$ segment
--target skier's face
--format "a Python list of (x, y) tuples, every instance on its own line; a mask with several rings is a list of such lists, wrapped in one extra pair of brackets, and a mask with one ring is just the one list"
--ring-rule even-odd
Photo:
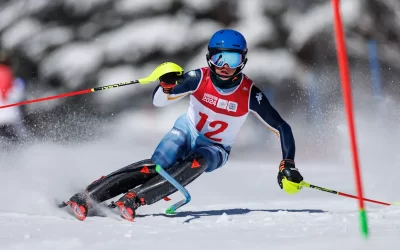
[[(237, 68), (231, 68), (227, 65), (229, 64), (225, 64), (221, 67), (219, 67), (215, 66), (215, 70), (218, 75), (219, 75), (222, 80), (226, 80), (235, 73), (236, 69)], [(227, 77), (222, 77), (225, 76)]]

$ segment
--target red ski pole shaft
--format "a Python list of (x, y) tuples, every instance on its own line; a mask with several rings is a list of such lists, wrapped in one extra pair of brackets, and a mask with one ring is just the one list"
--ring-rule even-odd
[[(317, 186), (303, 181), (301, 184), (301, 186), (317, 190), (322, 191), (329, 193), (338, 195), (346, 197), (355, 199), (359, 199), (359, 197), (354, 195), (349, 194), (337, 191), (322, 187)], [(365, 201), (382, 205), (388, 206), (395, 205), (390, 203), (374, 200), (365, 198), (361, 198)]]
[(20, 102), (6, 105), (0, 107), (0, 109), (16, 106), (44, 101), (79, 95), (86, 94), (98, 91), (110, 89), (139, 83), (142, 84), (148, 84), (157, 80), (162, 76), (169, 73), (177, 73), (177, 75), (182, 75), (184, 71), (180, 66), (172, 62), (164, 62), (157, 67), (149, 76), (136, 80), (125, 82), (118, 83), (110, 85), (104, 86), (83, 90), (72, 92), (65, 93), (57, 95), (51, 96), (30, 100)]
[(128, 85), (136, 83), (140, 83), (138, 82), (140, 81), (136, 80), (135, 81), (127, 82), (120, 83), (106, 86), (99, 87), (83, 90), (72, 92), (65, 93), (57, 95), (51, 96), (35, 99), (24, 101), (6, 105), (0, 106), (0, 109), (4, 108), (8, 108), (10, 107), (23, 105), (33, 103), (62, 98), (67, 97), (79, 95), (86, 94), (102, 90), (104, 90), (119, 87)]

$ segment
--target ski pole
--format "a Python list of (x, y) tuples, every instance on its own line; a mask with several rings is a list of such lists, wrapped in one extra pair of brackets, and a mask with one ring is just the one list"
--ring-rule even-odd
[(190, 202), (191, 198), (191, 197), (188, 191), (180, 184), (169, 174), (159, 165), (157, 163), (156, 168), (156, 172), (160, 174), (162, 176), (176, 188), (185, 196), (185, 199), (182, 200), (172, 205), (168, 208), (166, 209), (165, 213), (169, 215), (171, 215), (175, 213), (177, 209), (181, 207)]
[[(303, 187), (305, 187), (313, 189), (330, 193), (350, 198), (356, 199), (360, 198), (359, 197), (341, 192), (321, 187), (302, 181), (299, 185)], [(383, 205), (388, 206), (395, 205), (399, 205), (399, 203), (398, 202), (390, 203), (380, 201), (364, 198), (363, 199), (364, 201), (368, 201), (369, 202)]]
[(111, 89), (119, 87), (138, 83), (143, 84), (147, 84), (155, 81), (165, 74), (175, 72), (179, 74), (183, 74), (183, 69), (178, 65), (174, 63), (170, 62), (166, 62), (161, 64), (147, 77), (136, 80), (125, 82), (118, 83), (110, 85), (98, 87), (72, 92), (65, 93), (57, 95), (51, 96), (35, 99), (19, 102), (11, 104), (0, 106), (0, 109), (23, 105), (33, 103), (66, 97), (79, 95), (86, 94), (103, 90)]

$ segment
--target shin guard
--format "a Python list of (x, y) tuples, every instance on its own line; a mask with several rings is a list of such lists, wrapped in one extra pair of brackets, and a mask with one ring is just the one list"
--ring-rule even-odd
[[(203, 173), (207, 167), (207, 161), (205, 157), (198, 153), (193, 153), (181, 162), (178, 163), (166, 170), (177, 182), (183, 186), (186, 186)], [(175, 187), (160, 175), (157, 175), (139, 187), (131, 190), (135, 194), (148, 205), (152, 204), (173, 193), (177, 191)]]
[(140, 161), (129, 165), (114, 172), (106, 176), (103, 176), (99, 179), (95, 181), (86, 188), (87, 193), (89, 194), (90, 198), (99, 203), (114, 197), (140, 185), (144, 183), (157, 175), (154, 162), (150, 159)]

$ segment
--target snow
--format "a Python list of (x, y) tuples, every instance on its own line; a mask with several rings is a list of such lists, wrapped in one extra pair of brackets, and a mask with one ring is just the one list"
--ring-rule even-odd
[(236, 26), (231, 28), (241, 31), (244, 36), (248, 42), (248, 47), (251, 48), (256, 47), (260, 43), (264, 41), (270, 41), (276, 39), (276, 31), (273, 23), (268, 16), (264, 15), (264, 11), (263, 5), (265, 1), (261, 0), (253, 0), (251, 5), (244, 1), (239, 1), (238, 14), (240, 18), (240, 22), (238, 22)]
[(48, 7), (53, 0), (13, 0), (12, 3), (5, 4), (4, 7), (0, 5), (0, 31), (17, 20), (21, 19), (21, 16), (29, 15), (30, 14), (39, 12)]
[[(4, 27), (5, 27), (14, 21), (15, 17), (15, 12), (16, 4), (12, 5), (9, 5), (4, 7), (0, 9), (0, 30), (4, 29)], [(19, 5), (21, 1), (20, 1), (16, 3)]]
[[(156, 16), (158, 17), (138, 20), (135, 22), (126, 24), (122, 28), (101, 35), (94, 40), (104, 49), (106, 56), (109, 61), (116, 59), (124, 58), (138, 61), (146, 54), (159, 50), (171, 53), (180, 49), (179, 45), (183, 46), (187, 41), (179, 36), (171, 35), (178, 31), (185, 33), (188, 29), (187, 25), (176, 19), (168, 16)], [(166, 27), (161, 30), (160, 27)], [(168, 22), (168, 26), (164, 25)], [(161, 44), (160, 41), (164, 41)]]
[[(121, 0), (112, 2), (104, 0), (95, 0), (85, 1), (71, 0), (60, 2), (45, 0), (38, 1), (37, 7), (34, 0), (26, 1), (13, 1), (0, 11), (0, 30), (5, 29), (1, 39), (5, 47), (21, 49), (31, 59), (39, 64), (40, 75), (45, 82), (50, 76), (61, 75), (69, 88), (84, 88), (85, 76), (97, 74), (100, 70), (116, 63), (126, 63), (138, 65), (159, 52), (166, 56), (172, 56), (171, 60), (181, 64), (185, 69), (196, 68), (200, 65), (206, 65), (205, 59), (206, 47), (210, 35), (217, 30), (223, 28), (231, 28), (240, 30), (247, 38), (249, 49), (249, 63), (245, 68), (251, 72), (250, 77), (270, 79), (271, 82), (298, 76), (298, 63), (289, 55), (290, 51), (267, 52), (257, 47), (275, 40), (277, 35), (276, 24), (264, 13), (269, 12), (277, 12), (283, 6), (281, 1), (272, 1), (252, 0), (252, 4), (242, 1), (237, 1), (237, 22), (233, 23), (228, 27), (218, 22), (207, 19), (194, 20), (192, 11), (197, 13), (214, 8), (222, 1), (181, 1), (185, 8), (171, 16), (165, 12), (173, 5), (173, 1), (151, 0), (143, 0), (137, 1)], [(46, 10), (61, 4), (70, 14), (79, 14), (83, 15), (99, 6), (110, 3), (110, 7), (123, 15), (140, 15), (136, 18), (123, 21), (124, 17), (119, 16), (93, 17), (74, 29), (52, 23), (43, 23), (35, 19), (28, 19), (26, 15)], [(331, 14), (327, 15), (326, 11), (330, 11), (329, 6), (322, 3), (322, 7), (310, 11), (297, 20), (287, 19), (287, 26), (291, 26), (291, 42), (297, 46), (301, 46), (312, 36), (326, 26)], [(183, 51), (198, 51), (192, 60), (180, 58), (178, 54)], [(343, 5), (345, 10), (360, 10), (357, 0)], [(352, 18), (346, 18), (353, 14), (345, 11), (345, 19), (354, 20), (358, 16), (354, 14)], [(147, 13), (154, 10), (161, 12), (155, 16)], [(75, 38), (81, 41), (65, 45)], [(105, 29), (106, 25), (114, 26), (109, 30)], [(119, 24), (110, 25), (110, 22)]]
[(43, 56), (44, 52), (51, 47), (61, 45), (67, 43), (73, 39), (73, 33), (71, 29), (66, 27), (49, 27), (38, 32), (36, 32), (33, 36), (32, 34), (31, 38), (28, 43), (25, 39), (24, 43), (25, 49), (31, 58), (35, 58), (38, 62)]
[(263, 1), (262, 3), (264, 8), (270, 13), (275, 13), (280, 11), (284, 9), (285, 7), (285, 2), (280, 0), (270, 0), (268, 1)]
[[(332, 33), (333, 31), (333, 13), (330, 0), (315, 6), (309, 10), (303, 15), (292, 15), (292, 13), (286, 13), (284, 20), (286, 27), (290, 30), (289, 43), (294, 49), (299, 49), (313, 37), (322, 32), (328, 30)], [(348, 1), (340, 1), (341, 15), (344, 26), (350, 26), (358, 22), (362, 9), (362, 4), (360, 0), (352, 0)]]
[[(70, 144), (52, 143), (41, 140), (28, 144), (24, 148), (6, 153), (2, 152), (2, 167), (0, 171), (0, 195), (4, 201), (0, 209), (0, 247), (7, 250), (70, 249), (100, 250), (117, 248), (182, 250), (191, 249), (304, 249), (361, 249), (371, 250), (387, 248), (395, 249), (400, 242), (400, 206), (386, 207), (376, 204), (366, 203), (370, 235), (368, 241), (360, 237), (357, 201), (343, 197), (315, 190), (305, 189), (294, 195), (286, 195), (276, 184), (277, 167), (281, 153), (272, 146), (280, 142), (274, 139), (269, 146), (254, 146), (251, 155), (233, 148), (230, 161), (221, 169), (204, 175), (187, 186), (193, 200), (175, 216), (165, 216), (163, 212), (172, 203), (182, 198), (178, 192), (170, 196), (171, 202), (162, 201), (138, 209), (136, 221), (132, 223), (122, 220), (116, 211), (105, 209), (106, 217), (89, 217), (83, 222), (77, 220), (69, 214), (67, 209), (57, 209), (54, 202), (69, 198), (72, 194), (101, 176), (136, 161), (149, 157), (156, 145), (178, 116), (188, 108), (184, 101), (180, 104), (169, 108), (155, 108), (146, 113), (132, 112), (113, 118), (111, 123), (96, 124), (104, 130), (103, 135), (89, 141)], [(391, 185), (397, 181), (398, 171), (396, 151), (399, 133), (393, 125), (396, 121), (393, 115), (397, 110), (387, 110), (387, 114), (382, 118), (387, 129), (383, 131), (379, 122), (371, 123), (371, 108), (363, 104), (363, 112), (359, 112), (357, 121), (364, 193), (367, 198), (388, 202), (398, 201), (398, 191)], [(304, 157), (305, 148), (298, 147), (297, 166), (309, 183), (351, 194), (355, 193), (346, 129), (338, 129), (332, 136), (334, 140), (329, 143), (336, 147), (336, 154), (324, 157), (322, 161), (316, 156)], [(307, 128), (298, 127), (292, 117), (287, 117), (300, 144), (303, 140), (301, 135)], [(344, 118), (338, 115), (332, 122), (343, 128)], [(236, 146), (247, 143), (248, 138), (239, 138)], [(251, 129), (250, 124), (245, 123), (245, 129)]]
[(263, 68), (263, 75), (268, 76), (267, 80), (273, 84), (279, 83), (285, 79), (297, 79), (302, 72), (300, 69), (296, 59), (288, 50), (284, 49), (267, 50), (263, 49), (262, 51), (261, 49), (256, 52), (250, 51), (248, 54), (248, 61), (245, 67), (245, 73), (249, 76), (258, 75), (260, 71), (260, 68)]
[(117, 0), (115, 4), (115, 8), (119, 13), (132, 15), (133, 14), (140, 14), (145, 12), (149, 10), (154, 10), (163, 11), (168, 9), (172, 3), (171, 1), (159, 0), (137, 0), (133, 1), (129, 0)]
[(93, 10), (93, 9), (99, 5), (104, 4), (108, 2), (108, 0), (87, 0), (83, 1), (79, 0), (64, 0), (63, 3), (68, 9), (68, 10), (73, 12), (77, 14), (86, 14)]
[(29, 18), (20, 21), (16, 24), (5, 31), (3, 36), (2, 37), (2, 44), (3, 42), (5, 48), (13, 48), (17, 46), (18, 44), (22, 43), (37, 33), (42, 29), (41, 25), (37, 20)]
[[(215, 30), (215, 31), (223, 28), (221, 25), (213, 21), (209, 20), (203, 20), (199, 21), (193, 22), (193, 24), (189, 30), (187, 36), (186, 40), (190, 40), (188, 42), (193, 44), (200, 43), (207, 44), (210, 38), (210, 34), (209, 31), (211, 30)], [(206, 49), (207, 46), (203, 47)]]
[(41, 74), (46, 77), (53, 75), (59, 75), (68, 80), (68, 87), (72, 89), (77, 88), (82, 82), (83, 77), (97, 69), (101, 63), (103, 56), (103, 51), (99, 47), (83, 42), (78, 42), (74, 43), (70, 43), (53, 52), (41, 62)]
[(209, 10), (210, 9), (214, 7), (221, 1), (209, 0), (181, 0), (184, 5), (189, 7), (190, 8), (195, 9), (200, 12)]

